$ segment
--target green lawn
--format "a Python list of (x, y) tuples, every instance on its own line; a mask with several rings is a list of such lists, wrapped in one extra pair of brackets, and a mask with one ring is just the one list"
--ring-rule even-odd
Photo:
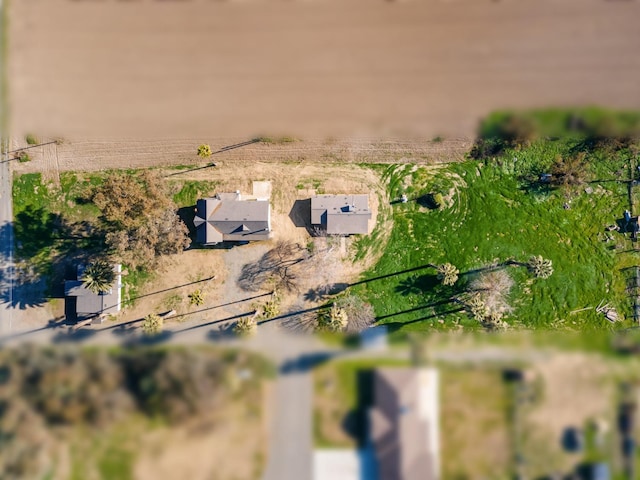
[(362, 428), (365, 422), (366, 412), (363, 408), (371, 403), (371, 373), (374, 368), (385, 367), (409, 367), (409, 362), (403, 360), (387, 359), (363, 359), (356, 360), (332, 361), (315, 369), (313, 374), (315, 391), (314, 398), (314, 445), (319, 448), (332, 448), (353, 447), (357, 446), (357, 437), (362, 434)]
[[(18, 175), (13, 180), (13, 191), (14, 226), (17, 258), (26, 262), (40, 274), (49, 276), (53, 290), (59, 287), (64, 273), (64, 266), (67, 261), (98, 253), (104, 250), (104, 232), (100, 229), (99, 210), (90, 200), (92, 189), (100, 184), (111, 171), (92, 173), (65, 172), (60, 175), (60, 186), (44, 181), (40, 173)], [(170, 190), (174, 192), (174, 200), (179, 207), (188, 207), (194, 205), (199, 196), (213, 193), (215, 182), (172, 180), (168, 182)], [(127, 299), (136, 297), (140, 286), (152, 276), (151, 272), (139, 271), (132, 271), (123, 279), (127, 285)]]
[(178, 192), (174, 194), (173, 199), (178, 207), (187, 207), (194, 206), (199, 198), (210, 196), (215, 193), (215, 188), (218, 182), (210, 181), (171, 181), (170, 184)]
[[(613, 329), (612, 324), (591, 310), (568, 314), (573, 310), (597, 306), (603, 299), (628, 318), (631, 304), (625, 292), (625, 276), (619, 269), (637, 263), (637, 253), (618, 253), (631, 248), (631, 242), (614, 232), (612, 241), (606, 242), (605, 226), (615, 223), (629, 206), (626, 180), (630, 174), (628, 153), (591, 155), (591, 194), (586, 194), (583, 187), (568, 192), (529, 184), (528, 179), (547, 169), (556, 155), (567, 150), (567, 145), (561, 142), (541, 141), (524, 150), (508, 153), (498, 160), (483, 162), (475, 161), (432, 167), (410, 165), (381, 167), (393, 199), (405, 193), (411, 201), (393, 204), (393, 230), (380, 261), (363, 276), (364, 283), (352, 288), (373, 304), (380, 323), (388, 324), (392, 332), (443, 330), (464, 327), (474, 330), (480, 326), (460, 310), (460, 305), (446, 301), (461, 291), (474, 275), (474, 271), (490, 264), (513, 260), (526, 262), (531, 255), (540, 255), (553, 261), (554, 273), (549, 279), (534, 279), (524, 267), (504, 267), (516, 282), (509, 299), (513, 310), (507, 319), (509, 324), (529, 328), (557, 328), (596, 331)], [(460, 279), (455, 287), (443, 287), (437, 279), (435, 270), (426, 266), (446, 262), (454, 263), (461, 271)], [(445, 205), (439, 209), (431, 209), (414, 200), (434, 191), (445, 196)], [(369, 240), (361, 240), (359, 255), (369, 246)], [(408, 273), (396, 273), (422, 266), (426, 268)], [(617, 325), (630, 325), (628, 320)]]

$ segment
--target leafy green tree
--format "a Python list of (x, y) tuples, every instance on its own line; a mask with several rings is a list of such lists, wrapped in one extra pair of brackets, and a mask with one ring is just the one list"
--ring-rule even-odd
[(145, 317), (142, 326), (143, 332), (147, 335), (151, 336), (156, 335), (162, 332), (163, 328), (163, 318), (156, 314), (152, 313)]
[(188, 228), (176, 213), (177, 207), (172, 201), (164, 181), (153, 172), (146, 171), (136, 175), (116, 174), (108, 176), (103, 183), (93, 191), (92, 201), (102, 212), (101, 219), (106, 231), (105, 242), (112, 256), (130, 267), (152, 267), (160, 256), (180, 253), (190, 245)]
[(206, 144), (203, 144), (198, 147), (197, 153), (200, 158), (206, 158), (212, 155), (212, 151), (210, 145)]
[(82, 280), (86, 288), (92, 292), (97, 294), (108, 291), (111, 287), (115, 280), (116, 274), (112, 264), (104, 260), (96, 260), (87, 266), (82, 276)]
[(132, 175), (117, 173), (108, 176), (100, 186), (95, 189), (92, 198), (93, 203), (100, 209), (106, 222), (117, 229), (136, 227), (145, 223), (158, 212), (170, 205), (171, 201), (164, 190), (162, 181), (152, 172), (146, 171), (138, 175)]

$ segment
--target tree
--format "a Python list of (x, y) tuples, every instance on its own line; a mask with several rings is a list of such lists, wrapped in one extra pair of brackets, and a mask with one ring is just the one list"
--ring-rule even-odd
[(239, 319), (233, 328), (233, 332), (237, 335), (241, 337), (250, 337), (254, 335), (257, 331), (257, 323), (254, 317), (244, 317)]
[(438, 274), (438, 279), (442, 281), (443, 285), (448, 286), (452, 286), (457, 282), (458, 278), (459, 271), (457, 267), (450, 263), (444, 263), (436, 267)]
[(212, 151), (210, 145), (206, 144), (203, 144), (198, 147), (197, 153), (200, 158), (206, 158), (212, 155)]
[(156, 314), (152, 313), (145, 317), (142, 325), (142, 329), (145, 335), (153, 336), (158, 334), (162, 332), (163, 328), (163, 318)]
[(527, 264), (526, 264), (529, 270), (535, 277), (544, 279), (549, 278), (553, 273), (552, 260), (546, 259), (539, 255), (535, 256), (534, 254), (529, 260)]
[(347, 323), (344, 329), (347, 333), (357, 333), (371, 326), (375, 321), (375, 313), (372, 305), (362, 300), (359, 296), (351, 294), (347, 294), (337, 299), (334, 304), (339, 310), (343, 311), (347, 319)]
[(469, 291), (480, 295), (484, 302), (486, 307), (489, 312), (498, 312), (501, 314), (511, 311), (508, 301), (509, 294), (514, 284), (513, 280), (507, 271), (503, 270), (483, 271), (469, 282)]
[(87, 266), (82, 277), (83, 282), (86, 288), (92, 292), (97, 294), (108, 291), (115, 280), (116, 275), (112, 264), (104, 260), (96, 260)]
[(275, 317), (279, 315), (280, 311), (280, 298), (276, 291), (274, 290), (271, 295), (271, 298), (265, 302), (259, 310), (257, 315), (262, 319), (270, 319)]
[(464, 303), (464, 307), (472, 317), (480, 322), (483, 322), (488, 313), (485, 301), (479, 293), (475, 293)]
[(204, 304), (204, 296), (203, 292), (199, 289), (193, 292), (193, 293), (188, 295), (190, 304), (193, 305), (200, 306)]
[(551, 184), (564, 187), (584, 184), (587, 176), (587, 163), (585, 159), (586, 155), (584, 151), (568, 157), (556, 156), (551, 168)]
[(348, 319), (347, 312), (334, 303), (330, 310), (325, 314), (319, 317), (318, 325), (320, 329), (332, 332), (343, 332), (346, 328), (348, 324)]
[(93, 203), (100, 209), (106, 222), (116, 230), (126, 229), (140, 226), (159, 212), (171, 205), (169, 197), (163, 187), (163, 183), (154, 172), (145, 171), (139, 175), (115, 174), (109, 175), (102, 184), (94, 192), (92, 198)]
[(176, 213), (177, 208), (166, 191), (162, 180), (153, 172), (146, 171), (138, 175), (127, 175), (119, 174), (111, 175), (93, 192), (92, 201), (102, 212), (102, 217), (106, 230), (105, 240), (111, 254), (120, 261), (131, 267), (148, 267), (153, 265), (159, 256), (180, 253), (190, 245), (188, 228)]
[(477, 292), (472, 294), (465, 300), (460, 301), (469, 315), (480, 323), (486, 328), (490, 330), (494, 330), (500, 328), (504, 328), (508, 325), (502, 320), (503, 316), (503, 311), (497, 308), (488, 306), (485, 299), (482, 294)]

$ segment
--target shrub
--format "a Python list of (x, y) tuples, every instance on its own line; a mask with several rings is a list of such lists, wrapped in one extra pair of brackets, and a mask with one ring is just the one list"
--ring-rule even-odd
[(37, 145), (39, 142), (38, 138), (35, 135), (31, 134), (27, 134), (25, 138), (26, 143), (29, 145)]
[(29, 162), (31, 159), (30, 155), (26, 152), (22, 151), (23, 152), (20, 152), (17, 158), (21, 163)]

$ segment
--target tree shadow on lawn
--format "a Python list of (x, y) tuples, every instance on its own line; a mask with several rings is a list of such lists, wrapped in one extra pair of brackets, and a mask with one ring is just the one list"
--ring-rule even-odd
[(405, 296), (414, 294), (417, 295), (428, 291), (432, 291), (442, 285), (436, 274), (426, 274), (418, 276), (413, 275), (400, 281), (395, 288), (395, 292)]
[[(60, 215), (48, 211), (43, 208), (30, 205), (15, 216), (15, 220), (12, 225), (5, 225), (1, 228), (12, 229), (15, 246), (14, 259), (16, 263), (12, 276), (13, 291), (5, 288), (2, 294), (2, 300), (11, 302), (13, 307), (25, 308), (45, 304), (47, 297), (60, 298), (64, 297), (64, 279), (75, 278), (75, 268), (78, 263), (85, 263), (105, 252), (105, 232), (89, 221), (70, 222)], [(8, 260), (9, 249), (4, 249), (3, 260)], [(0, 236), (7, 239), (11, 234), (7, 232), (0, 232)]]
[[(457, 307), (455, 308), (451, 308), (445, 311), (438, 311), (432, 314), (421, 317), (404, 322), (395, 322), (383, 323), (387, 328), (388, 333), (391, 334), (398, 331), (408, 325), (429, 320), (433, 320), (439, 317), (451, 314), (463, 312), (465, 311), (465, 307)], [(399, 312), (397, 315), (408, 313), (415, 311), (421, 308), (427, 308), (425, 307), (421, 307), (404, 312)]]

